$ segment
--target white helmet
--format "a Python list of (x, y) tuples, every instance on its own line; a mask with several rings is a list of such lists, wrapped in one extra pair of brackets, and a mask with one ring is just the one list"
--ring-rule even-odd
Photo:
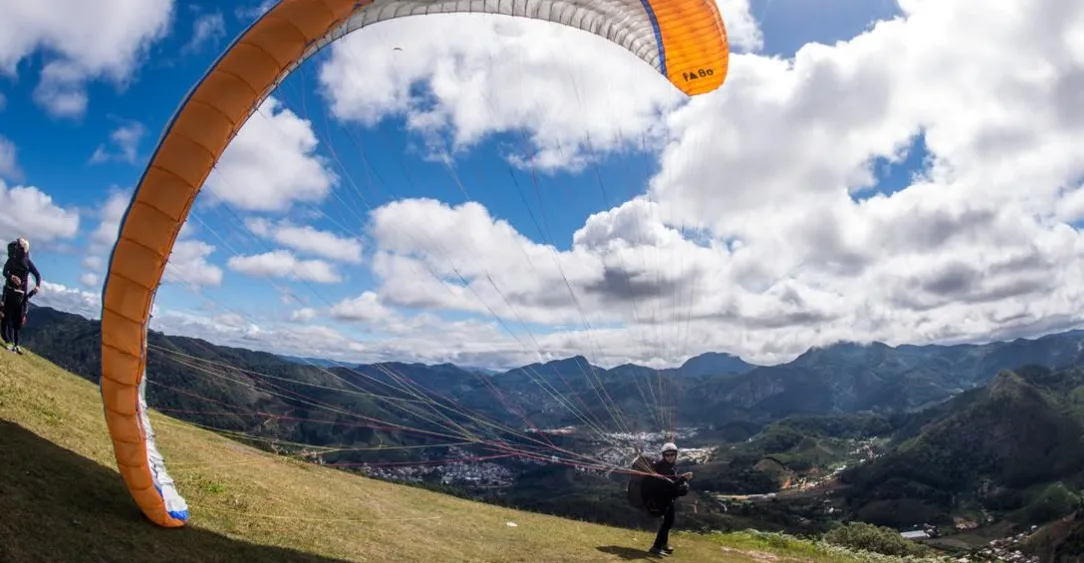
[(664, 453), (671, 452), (679, 452), (677, 447), (673, 442), (668, 442), (662, 446), (661, 453), (666, 454)]

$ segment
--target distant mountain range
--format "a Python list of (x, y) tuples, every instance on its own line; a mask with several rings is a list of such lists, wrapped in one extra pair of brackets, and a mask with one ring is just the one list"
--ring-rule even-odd
[[(681, 367), (664, 369), (659, 371), (669, 375), (697, 377), (711, 375), (737, 373), (746, 373), (759, 366), (750, 364), (735, 356), (724, 353), (709, 352), (689, 359)], [(446, 366), (452, 365), (467, 372), (489, 375), (497, 375), (524, 369), (536, 369), (541, 366), (549, 366), (555, 362), (577, 362), (586, 367), (587, 361), (581, 355), (577, 357), (551, 361), (545, 364), (534, 364), (510, 370), (502, 370), (473, 366), (462, 366), (454, 364), (439, 364)], [(304, 365), (314, 365), (327, 368), (341, 366), (344, 362), (312, 357), (300, 357), (288, 355), (278, 355), (284, 360)], [(626, 364), (613, 369), (655, 370), (634, 364)], [(434, 364), (417, 364), (431, 368)], [(594, 365), (595, 370), (607, 371)]]
[[(842, 343), (811, 349), (789, 363), (773, 366), (755, 366), (729, 354), (709, 353), (692, 358), (677, 368), (658, 370), (632, 364), (605, 369), (593, 365), (583, 356), (532, 364), (499, 373), (447, 364), (433, 365), (393, 362), (345, 368), (327, 360), (278, 356), (218, 346), (196, 339), (169, 337), (151, 331), (151, 343), (184, 343), (196, 357), (226, 357), (238, 369), (256, 371), (251, 364), (280, 373), (300, 373), (331, 388), (345, 385), (377, 393), (403, 393), (406, 385), (419, 385), (461, 407), (475, 409), (506, 424), (524, 425), (525, 419), (544, 427), (593, 422), (598, 429), (658, 429), (660, 424), (725, 426), (736, 421), (762, 425), (789, 415), (867, 411), (912, 411), (944, 400), (987, 382), (1000, 371), (1030, 364), (1058, 367), (1076, 364), (1084, 346), (1084, 331), (1072, 331), (1031, 339), (976, 345), (928, 346)], [(95, 380), (98, 372), (98, 323), (82, 317), (36, 306), (24, 337), (28, 346), (64, 366)]]
[(302, 365), (313, 365), (326, 368), (330, 368), (340, 365), (340, 362), (326, 359), (310, 357), (300, 357), (288, 355), (278, 355), (278, 357), (290, 362)]
[[(626, 393), (639, 393), (640, 404), (678, 409), (682, 423), (724, 424), (737, 419), (764, 423), (794, 414), (872, 411), (914, 411), (985, 383), (999, 371), (1029, 364), (1057, 367), (1072, 365), (1081, 358), (1084, 331), (1076, 330), (1042, 337), (978, 345), (906, 345), (894, 347), (878, 342), (867, 344), (843, 342), (823, 347), (814, 347), (790, 362), (773, 366), (756, 366), (730, 354), (709, 352), (689, 359), (681, 367), (658, 370), (628, 363), (607, 370), (591, 364), (583, 355), (501, 371), (441, 364), (440, 369), (487, 375), (528, 395), (538, 393), (537, 401), (547, 402), (545, 393), (531, 387), (535, 380), (585, 384), (590, 388), (594, 381), (605, 382), (606, 389), (621, 382), (639, 383), (638, 388), (625, 388)], [(664, 381), (661, 397), (649, 385)], [(435, 369), (423, 364), (410, 364), (413, 369)], [(309, 359), (319, 365), (331, 366), (335, 363)], [(676, 396), (671, 393), (670, 384), (681, 391)]]

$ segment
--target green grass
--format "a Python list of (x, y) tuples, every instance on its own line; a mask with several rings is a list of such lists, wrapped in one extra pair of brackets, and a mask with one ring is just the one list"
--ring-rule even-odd
[[(151, 417), (167, 466), (190, 505), (191, 522), (183, 529), (160, 529), (146, 520), (131, 499), (116, 469), (97, 387), (32, 354), (0, 356), (0, 562), (196, 561), (387, 562), (569, 562), (653, 560), (646, 552), (654, 534), (568, 520), (477, 503), (416, 488), (392, 484), (276, 457), (152, 411)], [(671, 540), (677, 551), (668, 562), (847, 561), (854, 560), (810, 551), (802, 542), (756, 539), (748, 533), (699, 535), (676, 533)]]

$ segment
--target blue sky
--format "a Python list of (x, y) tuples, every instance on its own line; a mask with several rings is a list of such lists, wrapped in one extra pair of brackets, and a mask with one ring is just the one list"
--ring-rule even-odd
[(822, 0), (815, 2), (807, 0), (752, 0), (750, 9), (763, 30), (765, 42), (763, 53), (789, 57), (804, 45), (813, 42), (828, 44), (849, 39), (868, 29), (875, 21), (889, 19), (901, 15), (895, 0)]
[[(861, 98), (847, 42), (877, 21), (900, 16), (896, 3), (885, 0), (753, 0), (743, 16), (743, 0), (722, 2), (735, 53), (730, 80), (717, 95), (675, 104), (673, 89), (625, 51), (577, 36), (504, 23), (480, 24), (474, 36), (454, 25), (419, 23), (419, 33), (396, 21), (361, 31), (356, 43), (320, 53), (273, 95), (283, 113), (252, 118), (289, 126), (292, 111), (319, 143), (314, 153), (298, 149), (297, 158), (334, 178), (331, 191), (316, 200), (295, 199), (287, 211), (224, 204), (203, 193), (194, 211), (188, 242), (216, 247), (198, 258), (199, 268), (218, 268), (222, 283), (165, 285), (157, 298), (159, 308), (206, 316), (239, 310), (271, 335), (274, 325), (313, 321), (306, 330), (330, 328), (349, 338), (405, 338), (412, 323), (437, 332), (503, 333), (485, 308), (452, 303), (466, 298), (456, 282), (403, 289), (424, 275), (407, 269), (486, 262), (469, 276), (484, 291), (488, 272), (500, 283), (500, 300), (524, 305), (503, 317), (518, 338), (549, 334), (555, 342), (573, 342), (584, 313), (594, 327), (622, 328), (631, 319), (670, 307), (676, 311), (702, 298), (680, 278), (719, 268), (743, 290), (782, 299), (775, 305), (724, 303), (728, 290), (713, 290), (702, 297), (717, 311), (743, 310), (728, 352), (754, 351), (768, 358), (799, 352), (816, 340), (843, 336), (843, 332), (818, 328), (812, 337), (758, 337), (755, 343), (737, 344), (756, 315), (786, 310), (793, 301), (820, 308), (847, 292), (818, 279), (798, 290), (785, 288), (823, 253), (839, 251), (854, 261), (869, 249), (848, 246), (855, 233), (878, 232), (875, 228), (809, 234), (809, 248), (795, 243), (789, 267), (760, 264), (737, 249), (756, 240), (784, 244), (783, 235), (753, 232), (783, 202), (827, 214), (859, 213), (840, 207), (863, 201), (876, 217), (891, 216), (886, 205), (914, 200), (906, 193), (938, 142), (946, 154), (945, 135), (930, 139), (922, 129), (937, 121), (925, 114), (883, 126), (883, 138), (843, 150), (866, 126), (837, 111), (798, 116), (787, 109), (818, 98), (811, 76), (820, 68), (822, 85)], [(109, 79), (109, 64), (43, 43), (5, 56), (18, 61), (12, 74), (0, 75), (0, 136), (15, 148), (14, 167), (5, 173), (0, 149), (0, 174), (8, 188), (31, 185), (64, 210), (80, 212), (78, 234), (50, 239), (30, 229), (36, 260), (47, 281), (94, 294), (101, 287), (85, 257), (104, 254), (91, 243), (101, 209), (118, 189), (130, 194), (177, 105), (228, 44), (251, 22), (255, 1), (155, 3), (173, 8), (167, 25), (146, 24), (143, 53)], [(361, 261), (291, 248), (290, 260), (320, 261), (344, 278), (338, 283), (269, 278), (230, 267), (229, 257), (285, 251), (291, 244), (245, 230), (260, 219), (273, 231), (305, 226), (347, 239), (360, 234)], [(467, 223), (470, 209), (386, 208), (390, 202), (431, 198), (453, 206), (476, 200), (494, 220), (505, 221), (527, 241), (511, 246), (531, 269), (563, 265), (559, 277), (497, 271), (512, 258), (487, 262), (469, 250), (421, 248), (417, 246), (493, 242), (500, 225)], [(86, 110), (59, 116), (36, 98), (52, 63), (80, 60)], [(682, 143), (741, 165), (709, 173), (720, 195), (689, 194), (678, 147)], [(566, 77), (571, 83), (590, 76), (590, 66), (573, 60), (594, 49), (611, 73), (596, 89), (555, 91), (544, 118), (529, 118), (526, 110), (547, 105), (530, 96)], [(537, 152), (542, 159), (574, 153), (587, 132), (608, 152), (585, 167), (565, 166), (534, 173), (508, 156)], [(876, 181), (841, 204), (806, 201), (818, 189), (803, 182), (846, 182), (867, 167)], [(522, 74), (493, 83), (526, 98), (519, 106), (503, 100), (487, 107), (471, 97), (471, 89), (519, 60)], [(399, 324), (380, 326), (325, 314), (336, 304), (364, 296), (369, 316), (393, 310)], [(633, 282), (674, 292), (630, 312), (615, 304), (615, 280), (631, 292)], [(689, 248), (665, 240), (678, 222), (685, 231), (708, 226), (726, 246), (728, 258), (710, 255), (720, 247), (702, 236)], [(284, 128), (237, 151), (248, 156), (303, 141)], [(738, 107), (706, 138), (680, 133), (713, 116), (711, 106)], [(832, 47), (798, 69), (778, 64), (812, 41)], [(222, 175), (269, 181), (290, 171), (263, 164), (263, 170), (223, 167)], [(582, 289), (579, 314), (558, 315), (561, 284)], [(731, 150), (729, 134), (752, 140), (759, 122), (779, 129), (771, 140)], [(469, 140), (449, 164), (434, 157), (434, 139), (446, 147), (457, 132)], [(811, 165), (793, 165), (787, 138), (807, 135)], [(635, 261), (651, 262), (653, 252), (669, 257), (663, 268), (636, 278)], [(627, 279), (586, 280), (611, 259)], [(472, 38), (485, 33), (509, 50), (496, 52), (493, 42), (453, 39), (456, 32)], [(374, 231), (369, 212), (384, 209), (387, 229)], [(115, 44), (139, 54), (139, 38), (119, 36)], [(540, 57), (530, 49), (551, 40), (556, 57)], [(418, 79), (406, 101), (395, 80)], [(302, 303), (282, 303), (282, 288), (302, 298)], [(675, 353), (655, 351), (648, 360), (673, 361)], [(640, 237), (634, 253), (624, 254), (622, 243)], [(669, 327), (672, 348), (688, 339)], [(372, 125), (357, 121), (365, 112), (382, 116)], [(934, 338), (931, 332), (900, 337), (911, 341)], [(701, 351), (716, 346), (707, 338), (693, 345)], [(608, 105), (630, 108), (609, 118)], [(841, 154), (816, 155), (836, 143)], [(904, 148), (907, 156), (895, 163), (889, 157)], [(573, 234), (582, 230), (583, 246), (573, 245)], [(736, 215), (759, 205), (760, 215)], [(152, 3), (139, 5), (152, 21)], [(703, 156), (698, 165), (711, 166), (715, 157)], [(378, 251), (396, 259), (378, 264)], [(419, 240), (395, 240), (409, 231)], [(352, 48), (359, 64), (346, 64)], [(127, 0), (110, 0), (119, 11)], [(573, 39), (579, 47), (560, 52)], [(100, 149), (114, 157), (94, 158)]]
[[(22, 180), (47, 192), (58, 204), (91, 210), (102, 204), (110, 187), (134, 187), (164, 126), (186, 94), (228, 44), (253, 20), (241, 12), (259, 4), (249, 1), (178, 3), (168, 36), (156, 42), (129, 82), (121, 86), (97, 80), (87, 83), (88, 105), (85, 115), (77, 118), (53, 118), (34, 104), (32, 96), (37, 76), (50, 53), (39, 51), (19, 62), (17, 78), (0, 81), (0, 92), (7, 99), (0, 132), (16, 144)], [(483, 201), (494, 214), (508, 220), (521, 232), (538, 241), (543, 238), (534, 221), (543, 222), (537, 198), (541, 192), (551, 242), (563, 249), (570, 247), (571, 235), (591, 213), (607, 208), (642, 192), (655, 163), (643, 152), (607, 160), (600, 165), (608, 202), (590, 174), (565, 174), (537, 179), (543, 186), (560, 188), (535, 191), (529, 172), (512, 170), (537, 219), (532, 219), (520, 197), (504, 188), (511, 166), (499, 157), (501, 145), (522, 145), (519, 134), (503, 134), (481, 144), (459, 158), (456, 164), (472, 189), (470, 195)], [(754, 1), (753, 14), (762, 19), (765, 53), (789, 56), (807, 41), (831, 42), (850, 38), (874, 19), (896, 13), (892, 3), (837, 0), (815, 8), (803, 0)], [(426, 161), (404, 150), (417, 142), (404, 132), (401, 119), (390, 118), (361, 136), (363, 147), (375, 169), (400, 197), (426, 196), (458, 204), (465, 199), (444, 166)], [(90, 157), (118, 126), (135, 121), (147, 129), (136, 147), (136, 162), (113, 161), (91, 164)], [(327, 108), (314, 92), (313, 66), (310, 62), (303, 73), (295, 73), (289, 86), (275, 93), (300, 114), (303, 102), (294, 85), (305, 87), (309, 116), (322, 131)], [(35, 257), (52, 281), (76, 287), (81, 270), (72, 256), (41, 252)], [(212, 36), (195, 49), (182, 52), (194, 39), (196, 20), (217, 12), (223, 16), (224, 34)], [(335, 149), (352, 153), (353, 142), (330, 123)], [(380, 184), (364, 191), (378, 203), (387, 202), (388, 196)], [(82, 234), (97, 226), (88, 216), (81, 223)], [(355, 179), (365, 179), (360, 172), (354, 172)]]

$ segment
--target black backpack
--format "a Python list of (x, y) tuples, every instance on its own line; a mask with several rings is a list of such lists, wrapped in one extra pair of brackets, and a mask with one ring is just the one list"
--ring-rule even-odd
[[(690, 490), (688, 483), (683, 482), (672, 490), (673, 497), (663, 492), (661, 498), (658, 483), (653, 484), (645, 491), (645, 479), (661, 479), (661, 477), (650, 477), (656, 472), (649, 459), (641, 455), (633, 462), (632, 467), (633, 472), (630, 477), (627, 487), (628, 500), (634, 507), (644, 510), (650, 515), (656, 517), (664, 515), (676, 498), (686, 496)], [(648, 493), (649, 498), (645, 498), (645, 492)], [(664, 487), (664, 491), (668, 489)]]
[(650, 460), (640, 454), (632, 464), (631, 468), (633, 472), (630, 477), (627, 487), (627, 493), (630, 504), (636, 508), (641, 509), (647, 509), (643, 496), (643, 483), (645, 476), (643, 473), (654, 473)]

